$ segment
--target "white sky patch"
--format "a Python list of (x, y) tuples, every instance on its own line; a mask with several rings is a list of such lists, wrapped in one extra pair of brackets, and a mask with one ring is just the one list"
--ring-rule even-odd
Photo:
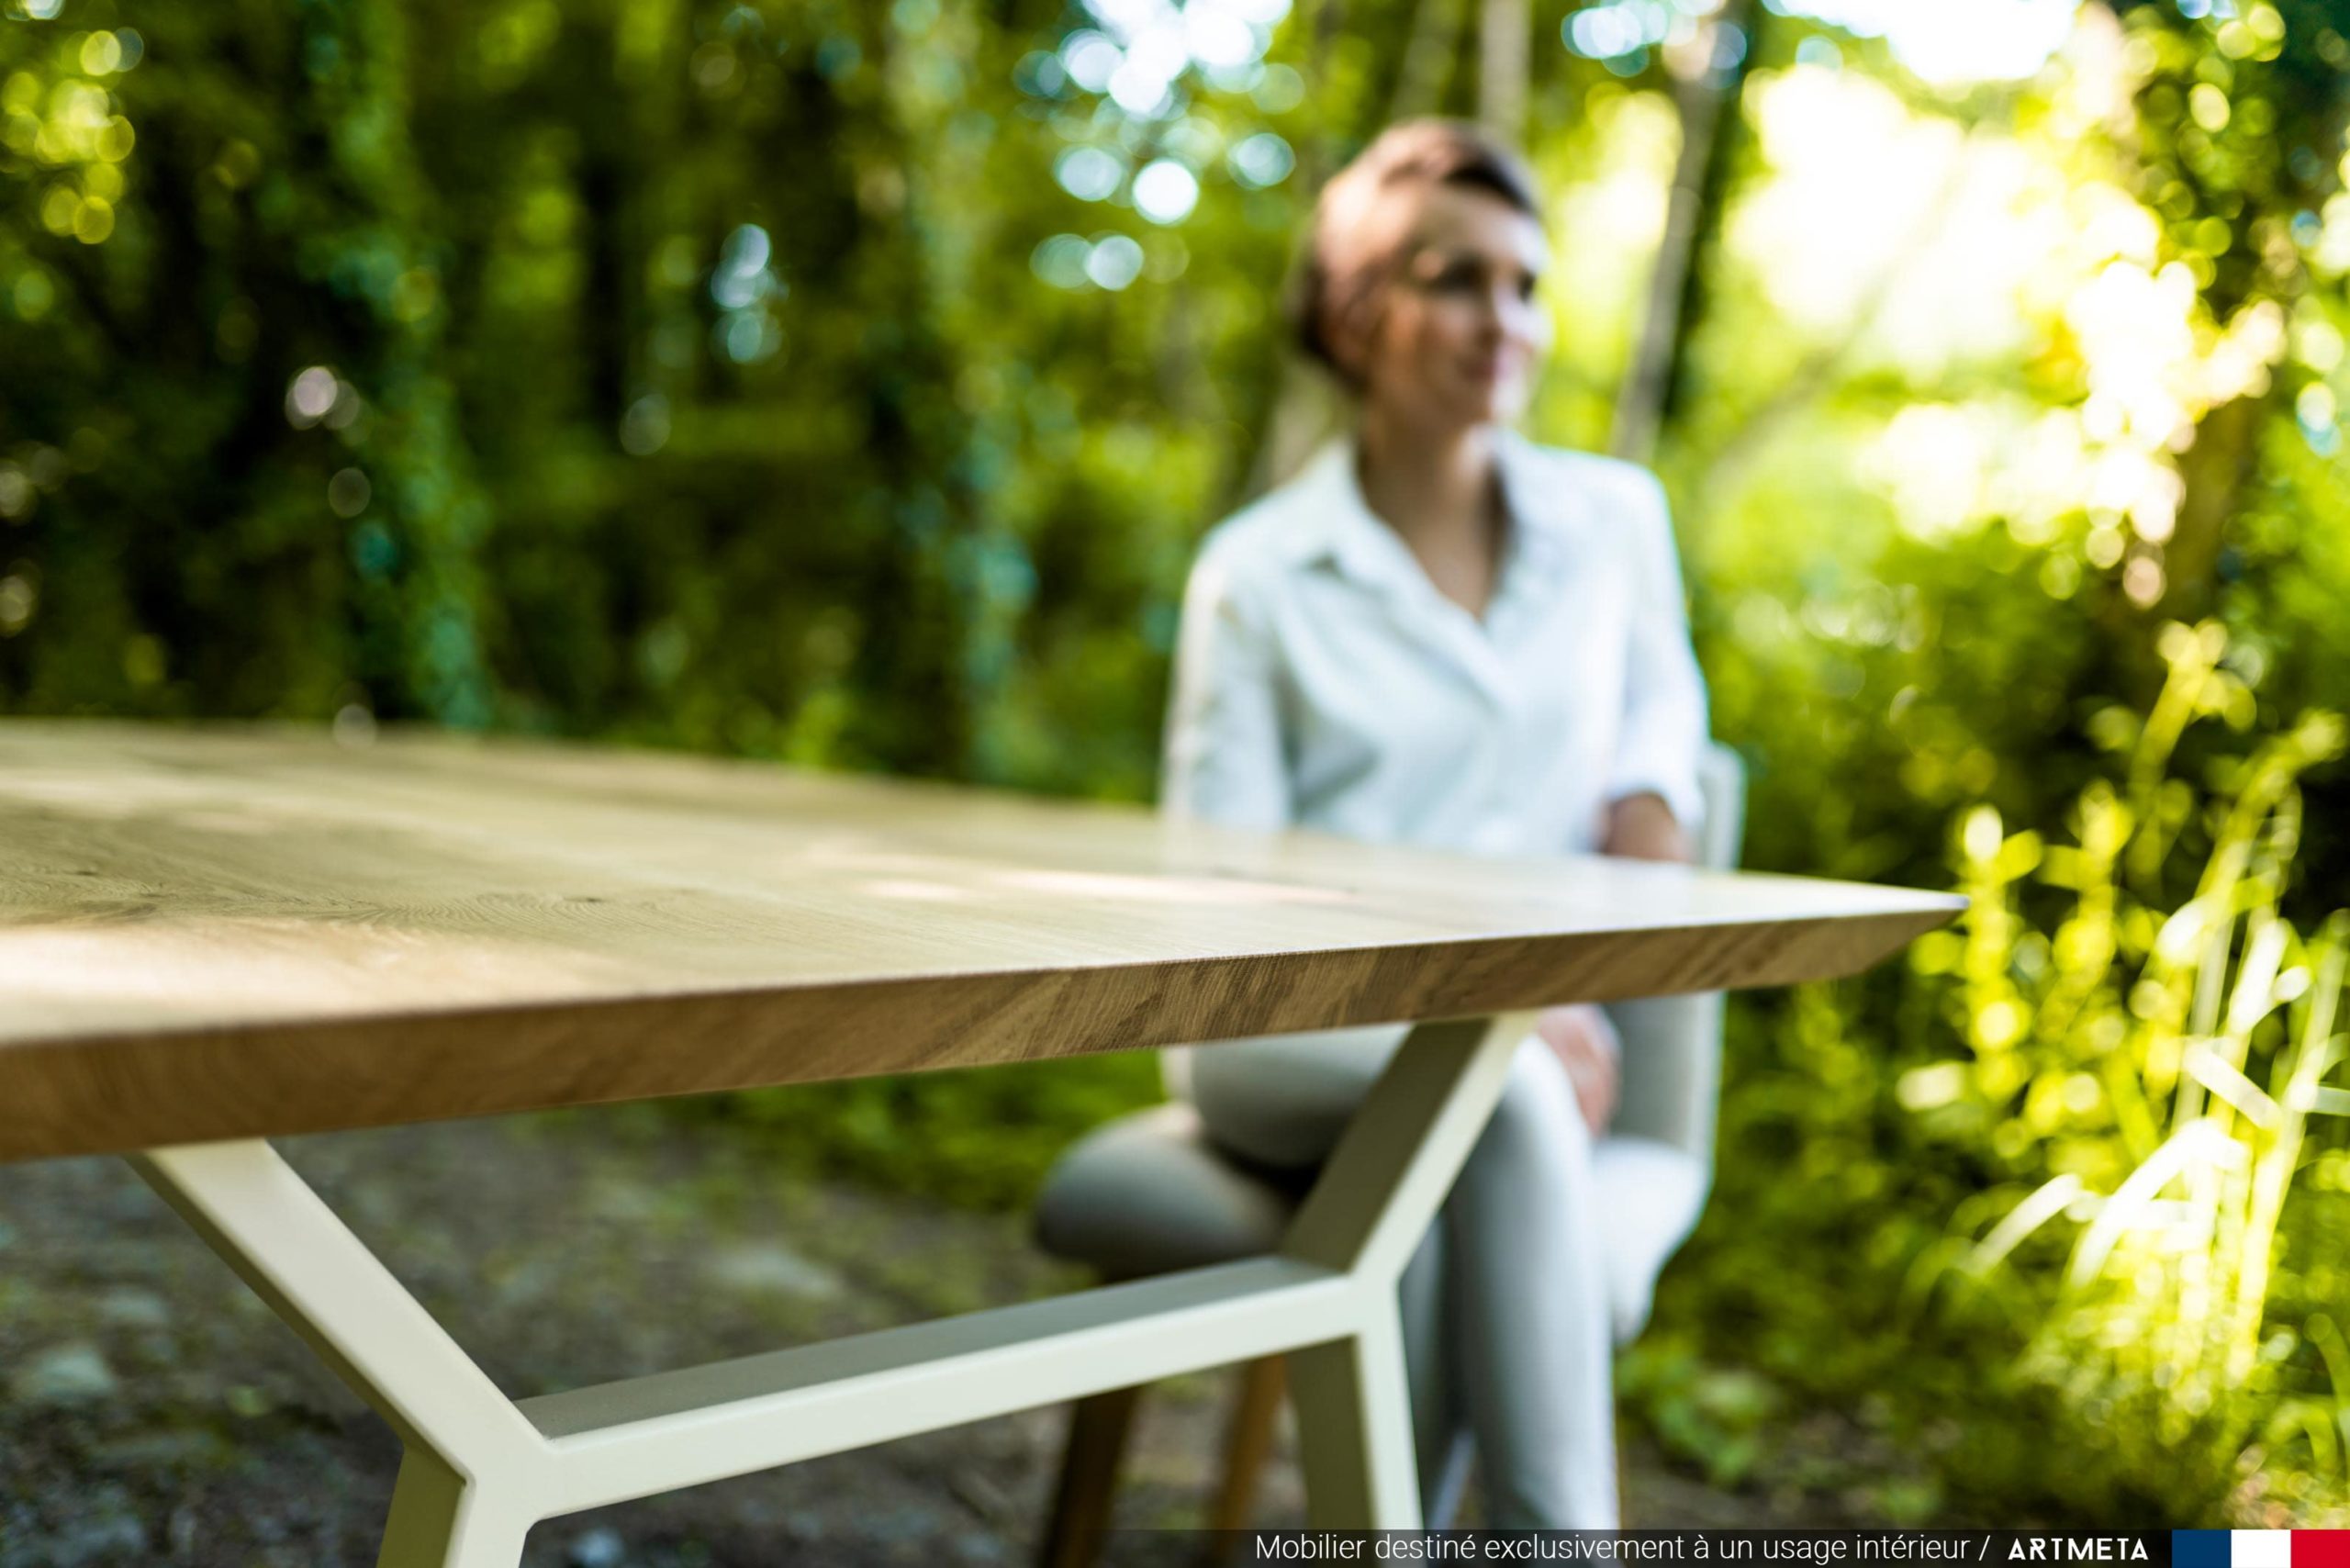
[(1941, 85), (2027, 78), (2036, 73), (2064, 43), (2072, 28), (2079, 0), (1783, 0), (1784, 10), (1827, 23), (1861, 37), (1883, 37), (1903, 65), (1925, 81)]

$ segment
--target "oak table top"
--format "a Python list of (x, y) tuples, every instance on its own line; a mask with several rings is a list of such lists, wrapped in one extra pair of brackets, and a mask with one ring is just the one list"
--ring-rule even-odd
[(1320, 1027), (1474, 1015), (1579, 1001), (1799, 981), (1854, 972), (1955, 914), (1959, 899), (1902, 890), (1580, 857), (1498, 859), (1164, 822), (1147, 811), (656, 753), (397, 732), (350, 748), (314, 730), (0, 720), (0, 1160), (88, 1153), (1046, 1058)]

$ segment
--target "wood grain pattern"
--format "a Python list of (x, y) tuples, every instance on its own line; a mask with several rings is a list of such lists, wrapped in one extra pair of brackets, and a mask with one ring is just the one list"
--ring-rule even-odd
[(1855, 971), (1955, 913), (1959, 900), (1898, 890), (1579, 858), (1504, 860), (1162, 823), (1148, 812), (666, 755), (395, 733), (355, 751), (310, 731), (0, 721), (0, 1159), (120, 1149), (1059, 1056), (1342, 1025), (1460, 1016), (1575, 1001), (1787, 982)]

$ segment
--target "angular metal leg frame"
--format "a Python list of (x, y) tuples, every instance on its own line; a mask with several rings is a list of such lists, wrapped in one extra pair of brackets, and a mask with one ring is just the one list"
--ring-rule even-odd
[(514, 1568), (529, 1527), (542, 1519), (1193, 1371), (1289, 1350), (1311, 1518), (1318, 1526), (1409, 1528), (1420, 1522), (1395, 1282), (1490, 1114), (1530, 1014), (1417, 1026), (1355, 1116), (1278, 1254), (521, 1402), (509, 1401), (264, 1140), (157, 1148), (131, 1159), (136, 1169), (400, 1436), (405, 1448), (377, 1568)]

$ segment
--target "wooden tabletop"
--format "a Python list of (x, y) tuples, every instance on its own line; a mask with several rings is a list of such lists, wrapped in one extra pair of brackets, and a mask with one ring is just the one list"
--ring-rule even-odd
[(1959, 900), (1914, 891), (1583, 858), (1501, 860), (1163, 823), (1147, 812), (653, 753), (397, 734), (350, 749), (314, 731), (158, 727), (0, 720), (0, 1160), (999, 1062), (1353, 1024), (1415, 1020), (1689, 990), (1777, 984), (1854, 972), (1955, 913)]

